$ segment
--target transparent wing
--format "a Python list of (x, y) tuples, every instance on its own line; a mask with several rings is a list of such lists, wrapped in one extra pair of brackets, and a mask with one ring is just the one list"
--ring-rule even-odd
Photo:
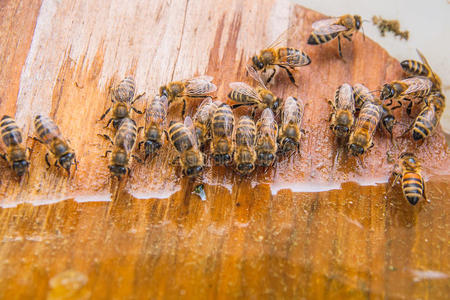
[[(52, 119), (46, 116), (41, 115), (40, 117), (41, 123), (43, 127), (42, 133), (40, 137), (43, 139), (44, 143), (48, 143), (47, 144), (56, 139), (59, 139), (65, 141), (65, 140), (58, 126), (54, 123)], [(39, 135), (37, 131), (35, 133)]]
[(319, 35), (323, 35), (330, 34), (347, 30), (345, 26), (337, 24), (339, 18), (331, 18), (329, 19), (325, 19), (317, 21), (312, 24), (312, 28), (314, 33)]
[(339, 89), (338, 102), (337, 104), (339, 108), (347, 110), (354, 111), (355, 109), (354, 99), (353, 95), (353, 91), (352, 87), (348, 84), (343, 84)]
[(419, 56), (425, 65), (430, 69), (432, 77), (433, 77), (437, 88), (439, 89), (441, 85), (441, 80), (437, 74), (435, 74), (428, 61), (424, 55), (417, 49), (416, 50)]
[(198, 149), (198, 143), (197, 138), (195, 132), (195, 128), (192, 119), (188, 116), (187, 116), (184, 121), (184, 125), (188, 130), (188, 137), (191, 143), (195, 149)]
[(433, 86), (431, 80), (426, 77), (421, 76), (417, 76), (415, 77), (411, 77), (403, 80), (401, 81), (409, 85), (408, 86), (408, 87), (404, 94), (410, 94), (415, 92), (429, 89)]
[(203, 95), (217, 91), (217, 87), (211, 82), (213, 78), (213, 77), (204, 75), (206, 76), (204, 76), (198, 77), (187, 80), (186, 90), (185, 94), (189, 96)]
[(293, 34), (295, 30), (296, 26), (295, 25), (291, 25), (286, 29), (273, 41), (266, 47), (264, 48), (266, 49), (271, 48), (275, 48), (281, 45), (287, 45), (289, 34)]
[(260, 121), (260, 126), (258, 129), (258, 135), (263, 136), (268, 136), (272, 139), (275, 139), (277, 134), (277, 125), (275, 121), (273, 112), (270, 108), (266, 108), (261, 115)]
[(425, 56), (417, 49), (416, 50), (416, 51), (424, 64), (429, 68), (431, 69), (431, 67)]
[(303, 102), (292, 97), (288, 97), (285, 101), (284, 104), (282, 118), (282, 122), (283, 124), (287, 124), (292, 123), (300, 125), (303, 114), (303, 108), (304, 110)]
[(146, 110), (146, 120), (147, 124), (151, 123), (152, 122), (165, 123), (168, 106), (168, 101), (166, 96), (155, 96), (154, 100), (153, 101), (149, 101)]
[(246, 66), (246, 67), (249, 74), (253, 79), (259, 83), (263, 88), (267, 89), (263, 80), (260, 75), (255, 69), (253, 66), (249, 65)]
[(262, 100), (260, 96), (256, 91), (255, 89), (245, 83), (241, 82), (233, 82), (229, 84), (230, 88), (239, 93), (247, 96), (251, 98), (255, 99), (255, 102), (258, 102)]
[(208, 98), (205, 98), (197, 109), (195, 114), (194, 115), (193, 119), (196, 120), (197, 120), (203, 123), (207, 120), (209, 119), (211, 113), (212, 103), (213, 105), (212, 98), (210, 97), (206, 97)]
[(305, 53), (300, 50), (298, 50), (298, 52), (294, 54), (290, 55), (285, 55), (281, 56), (277, 59), (276, 64), (284, 66), (297, 67), (308, 65), (311, 61), (309, 57)]
[[(240, 120), (239, 118), (238, 124), (235, 128), (233, 135), (234, 137), (234, 141), (241, 145), (247, 145), (249, 146), (254, 145), (255, 139), (255, 135), (250, 130), (250, 126), (248, 125), (244, 125), (244, 127), (241, 123), (242, 119), (243, 120), (247, 121), (245, 122), (252, 121), (248, 116), (241, 116)], [(254, 122), (253, 125), (254, 127)]]

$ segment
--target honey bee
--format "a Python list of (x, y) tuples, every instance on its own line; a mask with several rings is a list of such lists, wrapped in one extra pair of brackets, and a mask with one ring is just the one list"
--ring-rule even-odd
[(0, 128), (2, 140), (5, 154), (0, 154), (0, 157), (9, 163), (10, 166), (18, 177), (22, 177), (28, 170), (29, 164), (30, 164), (28, 159), (29, 155), (27, 150), (23, 142), (21, 130), (19, 128), (14, 119), (9, 116), (4, 115), (0, 122)]
[[(48, 117), (40, 115), (37, 115), (34, 120), (34, 124), (36, 132), (39, 138), (33, 138), (37, 141), (45, 145), (50, 152), (56, 157), (55, 166), (59, 165), (65, 169), (70, 177), (70, 169), (72, 164), (75, 164), (75, 170), (77, 166), (77, 162), (74, 151), (69, 145), (66, 139), (62, 135), (57, 125)], [(50, 168), (50, 164), (48, 158), (48, 153), (46, 153), (45, 158), (46, 163)]]
[(150, 155), (154, 153), (161, 147), (163, 142), (164, 128), (165, 123), (167, 115), (167, 111), (168, 105), (166, 96), (156, 96), (153, 100), (148, 103), (146, 110), (145, 140), (139, 143), (139, 149), (142, 143), (145, 147), (145, 160)]
[(254, 55), (251, 59), (251, 67), (258, 71), (267, 72), (268, 70), (272, 70), (272, 72), (269, 76), (265, 84), (269, 84), (273, 78), (277, 70), (277, 67), (284, 69), (288, 75), (291, 82), (296, 85), (295, 79), (290, 69), (293, 70), (297, 67), (305, 66), (311, 64), (311, 59), (304, 51), (290, 47), (277, 47), (286, 42), (289, 28), (281, 34), (277, 39), (264, 49), (260, 51), (259, 55)]
[[(410, 101), (406, 111), (410, 116), (413, 102), (410, 98), (422, 98), (430, 94), (433, 86), (432, 82), (429, 78), (421, 76), (415, 76), (398, 81), (394, 81), (390, 83), (383, 85), (380, 98), (383, 100), (391, 99), (387, 106), (391, 106), (393, 102), (393, 99)], [(392, 110), (396, 109), (402, 106), (402, 102), (398, 101), (398, 105), (392, 108)]]
[(395, 118), (387, 107), (381, 104), (381, 102), (365, 101), (361, 109), (357, 119), (354, 131), (351, 133), (348, 144), (349, 148), (354, 156), (362, 155), (373, 146), (373, 136), (377, 127), (380, 123), (390, 134), (392, 140), (392, 130), (395, 122)]
[(235, 148), (234, 157), (235, 167), (236, 171), (243, 175), (248, 174), (254, 171), (256, 159), (257, 157), (255, 149), (256, 135), (256, 128), (255, 123), (250, 117), (246, 116), (242, 116), (239, 120), (237, 124), (233, 139), (235, 144)]
[(181, 116), (183, 119), (185, 115), (186, 105), (186, 99), (191, 98), (205, 98), (209, 94), (215, 92), (218, 88), (212, 83), (213, 77), (209, 76), (199, 76), (191, 79), (173, 82), (171, 82), (166, 85), (160, 87), (160, 96), (165, 96), (168, 98), (168, 102), (169, 108), (172, 102), (182, 101), (183, 103)]
[(302, 131), (301, 126), (304, 110), (304, 105), (302, 101), (294, 97), (288, 97), (285, 101), (283, 105), (281, 119), (281, 126), (278, 132), (278, 139), (277, 139), (281, 152), (285, 152), (292, 151), (299, 148), (302, 135)]
[(211, 146), (211, 150), (212, 156), (217, 164), (227, 164), (231, 162), (232, 156), (234, 150), (234, 146), (232, 138), (234, 127), (234, 116), (230, 106), (226, 104), (221, 104), (214, 113), (212, 118), (211, 125), (212, 141)]
[(356, 83), (358, 84), (353, 85), (353, 94), (355, 102), (355, 106), (356, 110), (360, 110), (363, 104), (366, 100), (372, 101), (373, 103), (374, 99), (374, 98), (367, 87), (362, 84)]
[(210, 131), (211, 125), (211, 121), (214, 113), (217, 109), (219, 105), (219, 102), (213, 102), (211, 97), (207, 97), (201, 104), (198, 108), (194, 116), (193, 122), (194, 124), (196, 136), (201, 150), (205, 145), (205, 144), (210, 138), (211, 133)]
[(106, 126), (107, 128), (112, 121), (113, 123), (113, 127), (117, 130), (122, 120), (126, 118), (130, 118), (130, 114), (131, 110), (132, 110), (139, 114), (143, 113), (132, 106), (140, 98), (145, 94), (141, 94), (134, 98), (135, 94), (135, 80), (131, 77), (125, 77), (118, 85), (111, 88), (111, 96), (112, 106), (106, 110), (104, 114), (100, 118), (102, 121), (108, 113), (112, 110), (112, 118), (109, 119)]
[(247, 68), (250, 75), (258, 81), (259, 85), (255, 88), (252, 87), (245, 83), (241, 82), (233, 82), (229, 84), (229, 85), (232, 90), (227, 96), (232, 100), (238, 102), (238, 104), (231, 105), (233, 109), (242, 106), (254, 106), (253, 115), (256, 108), (260, 110), (267, 108), (269, 108), (276, 112), (281, 104), (282, 99), (277, 97), (274, 93), (267, 89), (263, 82), (261, 77), (257, 73), (255, 69), (251, 68)]
[(393, 186), (400, 178), (401, 180), (402, 192), (407, 201), (413, 205), (416, 205), (421, 198), (426, 200), (424, 179), (421, 174), (421, 167), (419, 162), (414, 154), (405, 152), (400, 155), (399, 162), (395, 167), (393, 172), (394, 180), (391, 186)]
[(334, 103), (330, 101), (329, 103), (332, 105), (333, 110), (330, 116), (331, 123), (330, 128), (339, 139), (343, 139), (347, 138), (354, 123), (355, 103), (353, 95), (353, 91), (352, 87), (348, 83), (344, 83), (336, 90), (335, 94)]
[(276, 121), (275, 123), (274, 115), (271, 109), (267, 108), (262, 112), (261, 117), (257, 123), (256, 147), (257, 159), (257, 165), (266, 167), (271, 166), (274, 162), (276, 157), (277, 149), (277, 140), (276, 142), (278, 127)]
[(425, 106), (416, 118), (413, 124), (412, 129), (412, 136), (415, 141), (423, 140), (432, 134), (437, 126), (445, 108), (445, 98), (443, 94), (437, 93), (438, 94), (433, 94), (425, 98), (424, 99)]
[(408, 74), (414, 76), (423, 76), (428, 78), (432, 81), (434, 85), (434, 89), (439, 90), (441, 89), (441, 80), (437, 74), (433, 72), (433, 71), (427, 60), (423, 54), (417, 49), (416, 50), (423, 63), (413, 60), (405, 60), (401, 62), (401, 66), (404, 71)]
[[(105, 152), (105, 158), (110, 152), (111, 154), (110, 163), (108, 167), (112, 175), (116, 177), (120, 180), (122, 176), (126, 175), (126, 174), (130, 175), (132, 169), (128, 168), (133, 157), (139, 161), (142, 161), (140, 159), (132, 154), (134, 148), (136, 143), (137, 129), (135, 121), (129, 118), (122, 119), (122, 121), (116, 133), (113, 141), (109, 140), (113, 143), (113, 150), (109, 150)], [(109, 139), (109, 137), (105, 136)]]
[(199, 149), (198, 144), (193, 127), (192, 119), (189, 116), (185, 118), (184, 124), (172, 121), (169, 126), (169, 138), (172, 144), (178, 153), (178, 155), (175, 160), (181, 165), (183, 174), (189, 177), (195, 177), (201, 174), (204, 168), (204, 158), (203, 154)]
[(353, 40), (352, 39), (353, 33), (358, 31), (361, 27), (362, 23), (362, 18), (358, 15), (352, 15), (348, 14), (342, 16), (338, 18), (333, 18), (325, 19), (317, 21), (312, 24), (312, 28), (313, 30), (308, 39), (308, 45), (317, 45), (325, 43), (330, 41), (338, 37), (338, 44), (339, 54), (342, 58), (341, 44), (340, 40), (341, 36), (349, 41)]

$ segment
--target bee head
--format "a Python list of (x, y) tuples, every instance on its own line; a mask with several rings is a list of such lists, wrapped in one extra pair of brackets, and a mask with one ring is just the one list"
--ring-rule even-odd
[(383, 125), (390, 134), (392, 134), (393, 127), (395, 123), (395, 117), (393, 115), (389, 114), (385, 116), (384, 116), (382, 120), (382, 123)]
[(256, 55), (252, 57), (253, 66), (254, 66), (256, 70), (260, 70), (264, 68), (264, 64), (260, 61), (257, 55)]
[(258, 154), (258, 159), (264, 166), (268, 166), (274, 159), (274, 155), (271, 153), (265, 153), (263, 152)]
[(196, 166), (188, 168), (187, 169), (185, 172), (185, 175), (189, 177), (193, 177), (197, 176), (202, 173), (203, 169), (203, 167), (201, 166)]
[(25, 160), (20, 160), (22, 161), (15, 161), (12, 165), (12, 167), (18, 177), (19, 177), (23, 176), (26, 172), (28, 170), (29, 162)]
[(239, 172), (244, 173), (249, 173), (253, 171), (255, 167), (254, 164), (250, 163), (240, 163), (242, 164), (238, 164), (237, 168)]
[(283, 151), (290, 151), (294, 150), (298, 147), (299, 143), (294, 140), (290, 138), (285, 138), (282, 142), (281, 149), (282, 147)]
[(354, 156), (362, 155), (364, 152), (364, 148), (356, 144), (351, 144), (349, 148), (350, 148), (351, 151)]
[(161, 86), (160, 89), (160, 96), (166, 96), (168, 99), (169, 95), (168, 91), (167, 86)]
[(72, 152), (70, 152), (60, 157), (59, 162), (59, 163), (67, 172), (70, 176), (70, 168), (75, 157), (75, 154)]
[(347, 126), (341, 125), (336, 125), (334, 128), (334, 130), (337, 136), (340, 137), (344, 137), (348, 135), (349, 133), (349, 128)]
[(361, 16), (357, 15), (354, 15), (355, 25), (355, 26), (358, 31), (361, 27), (362, 21)]
[(221, 164), (226, 164), (230, 162), (231, 160), (231, 156), (228, 154), (216, 154), (213, 156), (216, 163)]
[(127, 169), (123, 166), (119, 165), (109, 165), (108, 167), (113, 176), (115, 176), (119, 178), (127, 173)]
[(380, 99), (383, 100), (389, 99), (395, 96), (395, 90), (391, 84), (384, 84), (381, 92)]
[(274, 111), (277, 111), (281, 104), (282, 100), (281, 98), (277, 97), (276, 98), (274, 102), (273, 101), (272, 108), (270, 108)]
[(161, 143), (157, 142), (158, 141), (147, 140), (144, 145), (145, 147), (145, 158), (146, 158), (151, 154), (155, 152), (161, 147)]

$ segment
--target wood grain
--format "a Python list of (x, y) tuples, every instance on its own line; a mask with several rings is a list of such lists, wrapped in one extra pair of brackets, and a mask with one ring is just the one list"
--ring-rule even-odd
[[(373, 90), (388, 81), (403, 76), (399, 64), (378, 45), (358, 33), (353, 43), (343, 42), (344, 58), (339, 60), (336, 41), (317, 47), (304, 45), (312, 23), (325, 16), (286, 1), (133, 1), (44, 1), (19, 11), (29, 26), (24, 28), (9, 10), (1, 9), (3, 23), (23, 30), (19, 37), (33, 36), (30, 48), (14, 46), (3, 28), (0, 34), (0, 46), (21, 57), (22, 64), (8, 63), (2, 71), (1, 79), (11, 72), (5, 95), (17, 95), (0, 104), (1, 112), (16, 116), (26, 135), (32, 136), (31, 120), (36, 113), (50, 113), (70, 140), (80, 161), (77, 172), (69, 179), (59, 169), (46, 170), (44, 159), (45, 148), (29, 139), (28, 144), (33, 150), (29, 176), (18, 182), (4, 163), (0, 164), (0, 237), (0, 299), (57, 299), (70, 294), (72, 298), (130, 299), (141, 298), (397, 298), (445, 299), (449, 292), (449, 182), (450, 177), (448, 149), (441, 129), (420, 147), (407, 138), (398, 138), (398, 148), (392, 149), (388, 138), (382, 133), (376, 133), (374, 146), (361, 162), (343, 154), (338, 164), (334, 164), (337, 146), (327, 122), (330, 111), (327, 101), (340, 84), (361, 82)], [(285, 74), (280, 74), (273, 89), (281, 97), (298, 96), (307, 104), (303, 124), (307, 133), (299, 154), (280, 158), (276, 166), (243, 178), (224, 167), (210, 167), (202, 178), (194, 182), (181, 177), (168, 163), (173, 154), (166, 144), (157, 157), (144, 165), (133, 164), (133, 177), (118, 183), (109, 177), (106, 160), (100, 157), (109, 146), (95, 134), (106, 132), (98, 118), (110, 104), (107, 95), (109, 85), (130, 74), (136, 78), (138, 92), (145, 92), (151, 98), (165, 82), (203, 74), (213, 75), (218, 88), (217, 97), (225, 102), (231, 81), (249, 81), (244, 70), (248, 57), (269, 43), (289, 25), (295, 25), (295, 32), (289, 37), (289, 45), (302, 48), (311, 56), (312, 64), (296, 72), (298, 88), (290, 84)], [(386, 150), (392, 150), (395, 157), (404, 150), (414, 151), (423, 163), (429, 201), (412, 207), (403, 199), (398, 186), (385, 195), (385, 184), (393, 167), (386, 159)], [(205, 185), (206, 202), (191, 192), (200, 181)], [(179, 117), (180, 107), (170, 108), (169, 120)], [(398, 120), (406, 125), (412, 121), (398, 109)], [(187, 108), (191, 114), (199, 103), (194, 100)], [(397, 137), (405, 130), (400, 124), (394, 131)], [(236, 115), (246, 114), (247, 109), (238, 109)], [(143, 125), (143, 118), (136, 116), (137, 122)], [(9, 8), (19, 4), (10, 0)]]

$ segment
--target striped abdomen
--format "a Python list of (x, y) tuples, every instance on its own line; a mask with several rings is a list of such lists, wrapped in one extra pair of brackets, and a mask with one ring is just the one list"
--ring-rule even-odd
[(256, 127), (254, 121), (250, 118), (246, 116), (244, 116), (240, 118), (236, 128), (235, 140), (236, 146), (254, 146), (256, 137)]
[(410, 75), (415, 75), (428, 77), (431, 76), (431, 70), (425, 65), (424, 64), (414, 60), (406, 60), (401, 62), (401, 66), (404, 71)]
[(57, 125), (50, 118), (45, 116), (37, 115), (35, 118), (34, 123), (37, 134), (42, 141), (46, 144), (50, 144), (54, 141), (58, 139), (62, 139), (62, 136), (60, 131)]
[(337, 33), (333, 33), (324, 35), (320, 35), (313, 33), (312, 32), (308, 39), (308, 44), (312, 45), (316, 45), (321, 44), (328, 42), (332, 40), (338, 36), (340, 32), (335, 32)]
[(355, 107), (360, 110), (366, 100), (373, 101), (373, 97), (368, 88), (361, 84), (355, 84), (353, 87), (353, 94), (355, 102)]
[(372, 137), (378, 124), (381, 118), (382, 111), (380, 106), (370, 101), (366, 101), (362, 107), (359, 115), (356, 122), (356, 128), (362, 128), (366, 130), (367, 130), (370, 135)]
[(193, 145), (189, 136), (191, 133), (188, 128), (184, 126), (184, 124), (177, 122), (171, 122), (170, 126), (169, 127), (169, 137), (172, 144), (175, 148), (180, 153), (193, 147)]
[(235, 90), (232, 90), (228, 95), (229, 98), (234, 101), (242, 103), (254, 103), (256, 102), (254, 98), (239, 92)]
[(421, 198), (425, 198), (424, 193), (424, 184), (423, 179), (420, 173), (408, 171), (404, 171), (402, 178), (402, 190), (405, 197), (411, 204), (415, 205)]
[(277, 50), (280, 61), (288, 64), (289, 65), (306, 65), (310, 64), (311, 60), (309, 56), (304, 52), (298, 49), (294, 48), (286, 47), (282, 47), (284, 48), (278, 48)]
[(413, 129), (412, 134), (414, 140), (419, 140), (424, 139), (431, 135), (436, 127), (438, 120), (435, 106), (432, 104), (425, 107), (420, 113), (415, 120)]
[(125, 150), (129, 152), (133, 149), (136, 141), (137, 131), (136, 123), (132, 119), (126, 118), (121, 122), (121, 123), (119, 128), (115, 136), (114, 141), (114, 146)]
[(234, 125), (234, 116), (230, 106), (226, 105), (227, 104), (223, 104), (214, 112), (211, 124), (212, 131), (213, 137), (224, 137), (231, 136), (233, 131)]
[(133, 100), (135, 92), (135, 82), (133, 78), (134, 77), (127, 77), (121, 81), (112, 91), (113, 95), (115, 101), (124, 102), (130, 102)]
[(7, 147), (12, 146), (18, 145), (22, 143), (22, 137), (21, 132), (14, 119), (6, 115), (4, 116), (3, 116), (0, 122), (0, 126), (1, 136), (4, 143)]

